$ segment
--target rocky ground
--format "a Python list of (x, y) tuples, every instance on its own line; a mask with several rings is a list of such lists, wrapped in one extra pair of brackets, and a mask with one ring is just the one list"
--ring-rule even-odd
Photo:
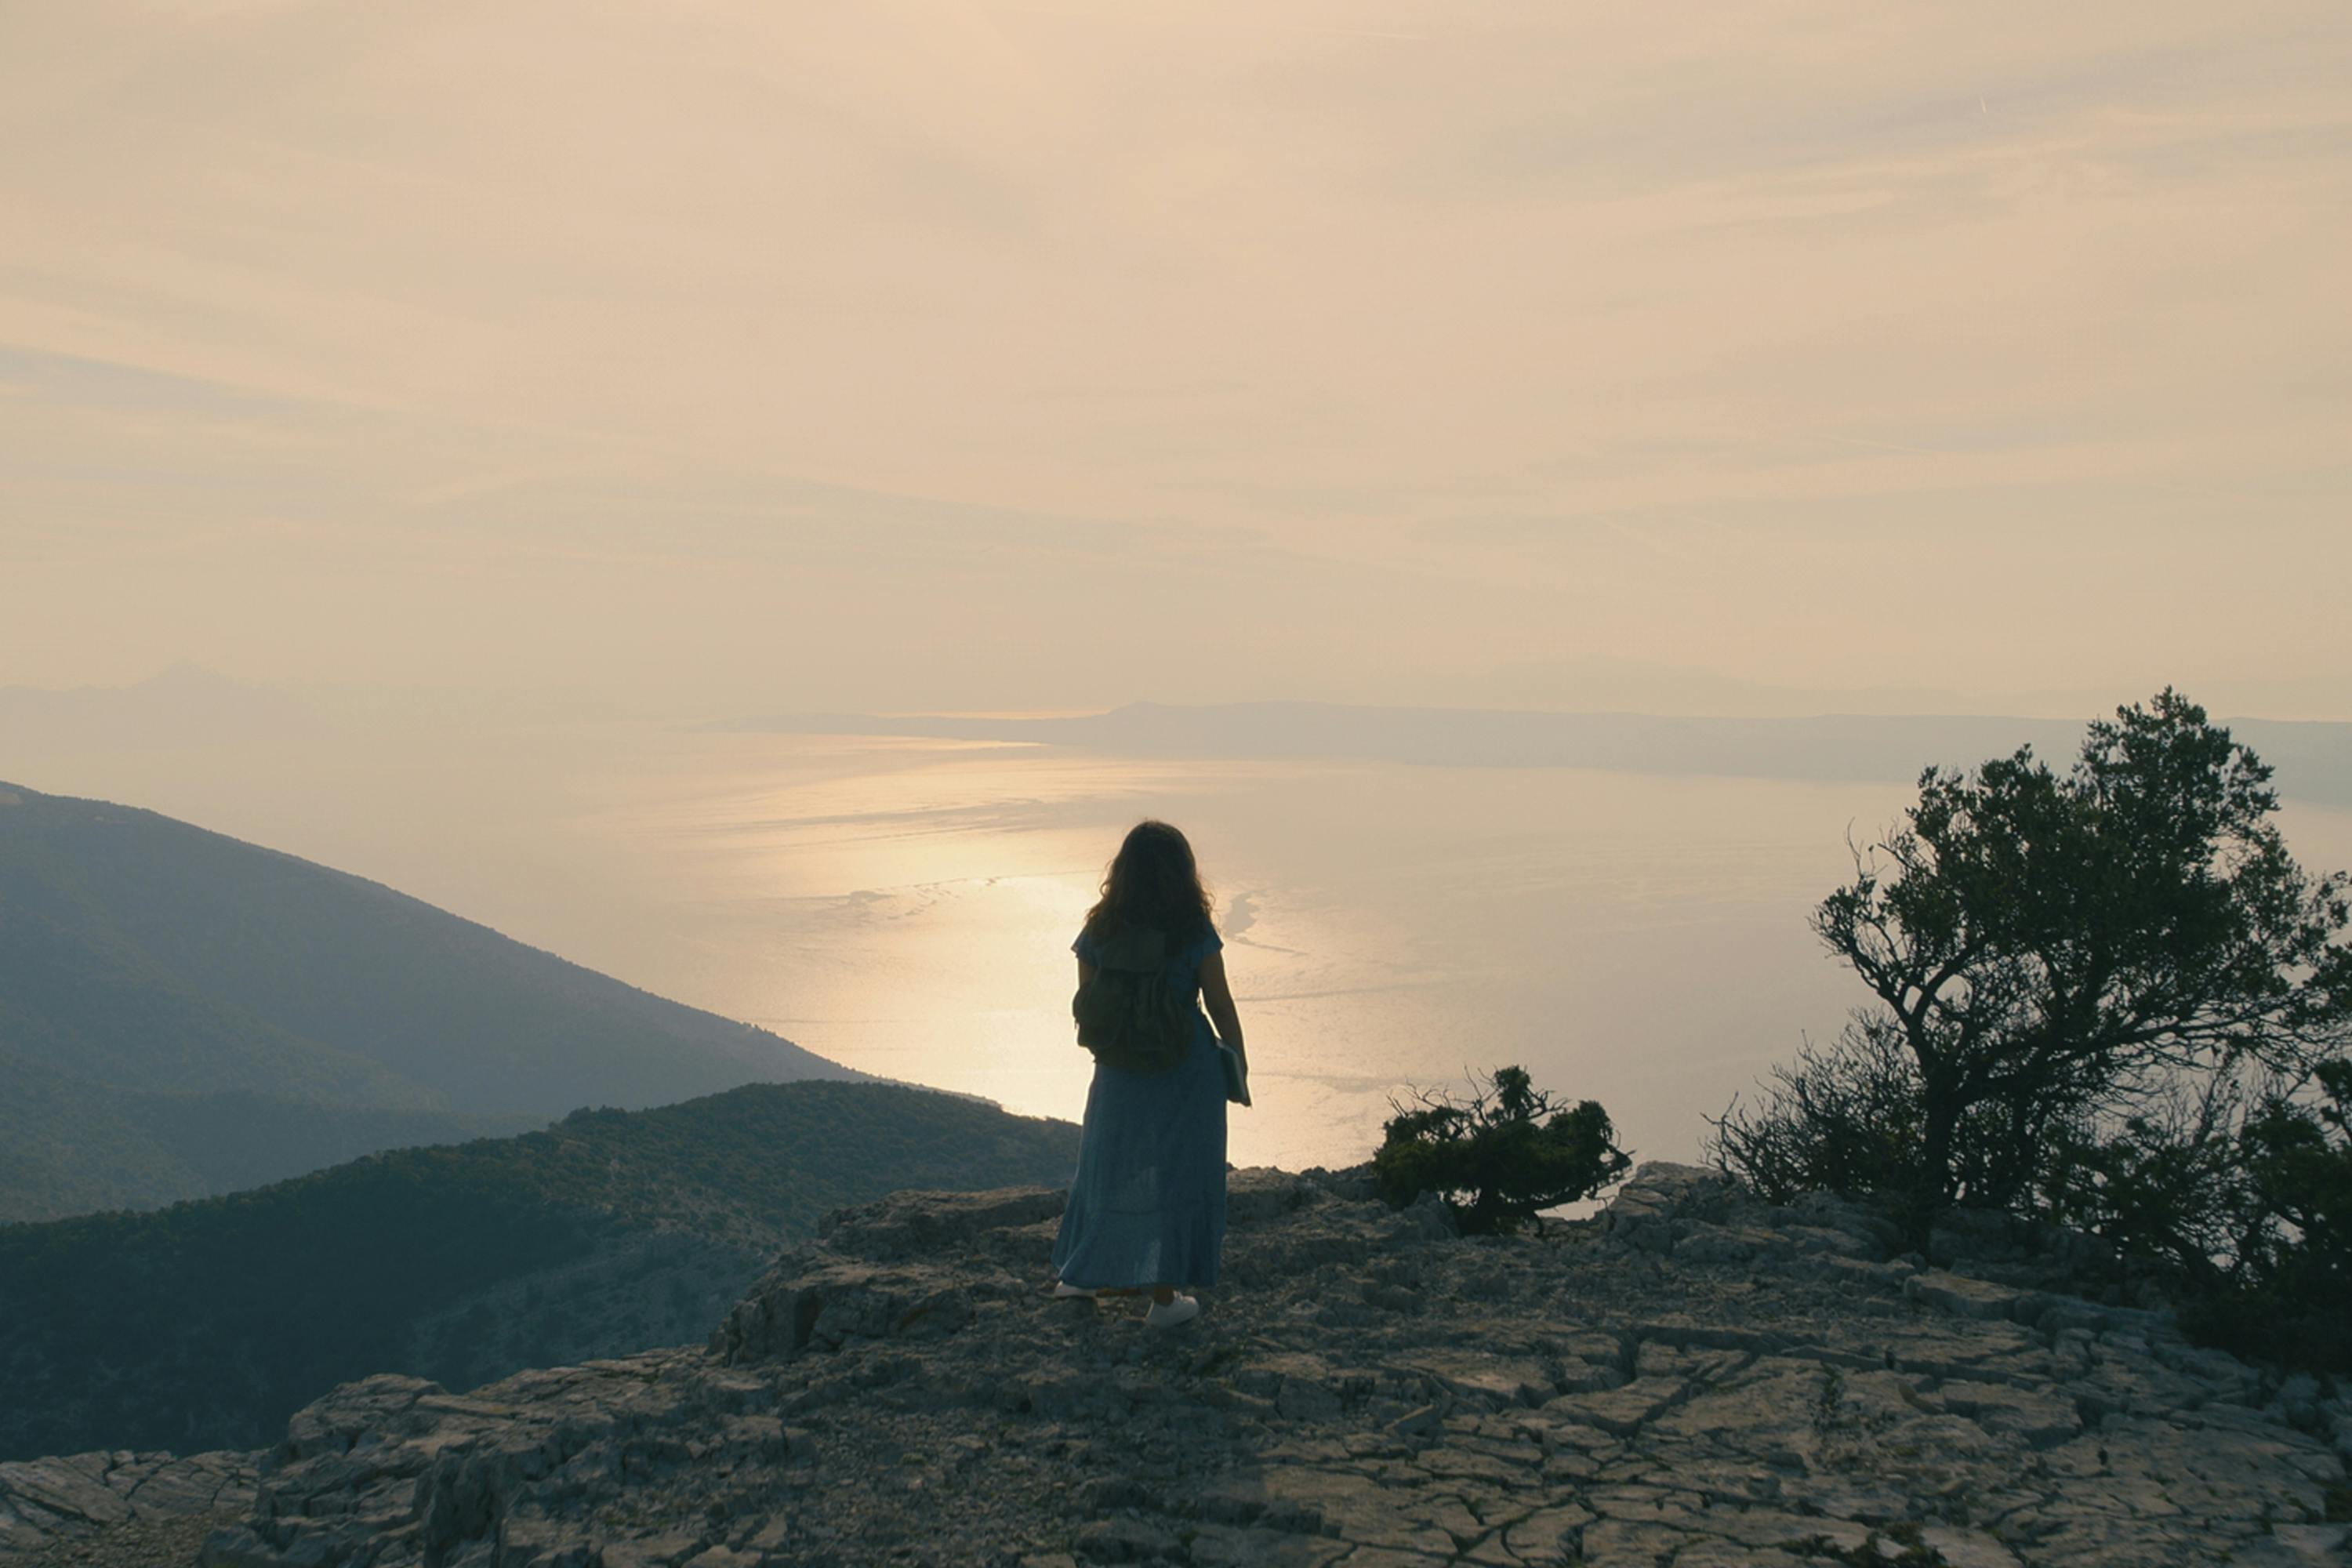
[[(1892, 1255), (1893, 1232), (1869, 1213), (1828, 1200), (1773, 1210), (1705, 1171), (1649, 1165), (1598, 1220), (1507, 1240), (1457, 1237), (1440, 1205), (1388, 1211), (1353, 1176), (1237, 1174), (1223, 1284), (1191, 1326), (1147, 1331), (1135, 1303), (1048, 1300), (1038, 1291), (1059, 1194), (904, 1194), (833, 1216), (818, 1241), (790, 1252), (700, 1348), (521, 1374), (461, 1397), (397, 1376), (350, 1384), (301, 1413), (261, 1468), (250, 1515), (208, 1537), (207, 1568), (764, 1568), (791, 1563), (964, 1563), (1054, 1568), (1099, 1561), (1430, 1568), (1436, 1564), (1905, 1564), (1949, 1568), (2350, 1562), (2352, 1408), (2306, 1379), (2278, 1380), (2183, 1342), (2163, 1316), (2038, 1288), (2015, 1257), (1948, 1270)], [(0, 1467), (0, 1562), (186, 1563), (187, 1539), (135, 1545), (93, 1494), (59, 1506), (17, 1486)]]
[(56, 1568), (89, 1562), (191, 1563), (210, 1530), (247, 1517), (256, 1499), (257, 1454), (215, 1452), (180, 1458), (168, 1454), (119, 1451), (0, 1463), (0, 1563), (9, 1568)]

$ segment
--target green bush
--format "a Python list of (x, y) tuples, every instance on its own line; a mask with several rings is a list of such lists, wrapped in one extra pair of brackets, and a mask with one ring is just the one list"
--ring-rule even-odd
[(1714, 1128), (1712, 1147), (1717, 1161), (1769, 1202), (1785, 1205), (1808, 1193), (1906, 1194), (1921, 1186), (1922, 1142), (1917, 1071), (1897, 1034), (1871, 1019), (1856, 1023), (1831, 1050), (1805, 1044), (1794, 1064), (1774, 1066), (1766, 1093), (1769, 1114), (1743, 1114), (1737, 1100)]
[(2235, 1352), (2331, 1373), (2352, 1373), (2352, 1062), (2336, 1059), (2317, 1069), (2318, 1098), (2274, 1095), (2264, 1101), (2237, 1131), (2226, 1215), (2232, 1226), (2223, 1270), (2204, 1281), (2183, 1310), (2184, 1325), (2197, 1337)]
[(1833, 1045), (1776, 1069), (1753, 1105), (1735, 1103), (1713, 1126), (1716, 1161), (1776, 1202), (1815, 1188), (1874, 1194), (1892, 1201), (1916, 1246), (1950, 1206), (1995, 1211), (2097, 1235), (2114, 1245), (2125, 1267), (2157, 1278), (2208, 1341), (2305, 1363), (2352, 1360), (2330, 1327), (2352, 1316), (2352, 1163), (2345, 1129), (2352, 1016), (2352, 879), (2305, 874), (2285, 849), (2270, 767), (2169, 689), (2090, 728), (2076, 761), (2061, 773), (2023, 751), (1962, 773), (1927, 769), (1906, 821), (1856, 856), (1855, 877), (1816, 907), (1812, 928), (1873, 994)]
[[(1717, 1126), (1717, 1158), (1742, 1176), (1749, 1158), (1840, 1149), (1800, 1090), (1864, 1082), (1898, 1092), (1902, 1106), (1871, 1110), (1901, 1140), (1889, 1194), (1904, 1201), (1909, 1230), (1923, 1240), (1941, 1208), (1955, 1204), (2048, 1218), (2084, 1144), (2105, 1145), (2180, 1089), (2206, 1099), (2206, 1085), (2275, 1076), (2298, 1080), (2340, 1049), (2352, 1018), (2352, 950), (2344, 945), (2352, 881), (2306, 876), (2284, 847), (2271, 768), (2176, 691), (2090, 726), (2077, 761), (2062, 773), (2023, 750), (1963, 773), (1929, 768), (1906, 823), (1856, 856), (1855, 878), (1816, 908), (1813, 929), (1874, 996), (1827, 1058), (1781, 1075), (1751, 1111), (1734, 1108)], [(1828, 1109), (1842, 1115), (1854, 1100), (1831, 1093)]]
[(1496, 1068), (1486, 1087), (1465, 1100), (1416, 1090), (1414, 1110), (1398, 1105), (1372, 1164), (1381, 1197), (1400, 1208), (1432, 1191), (1444, 1199), (1467, 1234), (1507, 1233), (1544, 1209), (1591, 1196), (1621, 1178), (1632, 1162), (1614, 1143), (1611, 1120), (1600, 1103), (1587, 1100), (1567, 1108), (1534, 1088), (1523, 1068), (1514, 1066)]

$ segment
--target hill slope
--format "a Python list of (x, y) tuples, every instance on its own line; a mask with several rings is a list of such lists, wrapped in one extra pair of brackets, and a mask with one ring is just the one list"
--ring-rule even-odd
[(53, 1219), (111, 1209), (142, 1209), (257, 1186), (388, 1149), (511, 1135), (541, 1125), (546, 1117), (467, 1116), (432, 1110), (335, 1106), (231, 1089), (205, 1094), (148, 1094), (117, 1089), (48, 1069), (0, 1048), (0, 1224)]
[(1009, 1115), (974, 1100), (894, 1086), (813, 1082), (754, 1086), (653, 1111), (584, 1110), (541, 1132), (379, 1155), (272, 1186), (144, 1215), (116, 1214), (0, 1229), (0, 1459), (83, 1449), (252, 1447), (274, 1436), (293, 1411), (339, 1381), (385, 1370), (415, 1373), (462, 1389), (526, 1366), (609, 1355), (699, 1337), (785, 1239), (809, 1235), (822, 1212), (909, 1184), (954, 1189), (1066, 1179), (1076, 1160), (1076, 1127)]
[[(643, 1108), (754, 1082), (859, 1076), (772, 1034), (647, 994), (367, 880), (132, 808), (0, 786), (0, 1094), (42, 1082), (46, 1095), (74, 1100), (95, 1141), (46, 1141), (50, 1152), (37, 1168), (16, 1140), (16, 1171), (0, 1173), (0, 1220), (55, 1215), (61, 1200), (152, 1205), (184, 1196), (226, 1159), (241, 1181), (294, 1174), (320, 1162), (299, 1150), (310, 1105), (438, 1113), (444, 1121), (387, 1121), (382, 1134), (396, 1142), (541, 1121), (586, 1103)], [(118, 1127), (171, 1121), (187, 1134), (221, 1117), (182, 1097), (166, 1106), (123, 1104), (121, 1096), (205, 1096), (239, 1094), (257, 1131), (239, 1151), (211, 1142), (167, 1161)], [(340, 1157), (377, 1134), (347, 1117), (322, 1147)], [(273, 1149), (309, 1163), (255, 1162)]]

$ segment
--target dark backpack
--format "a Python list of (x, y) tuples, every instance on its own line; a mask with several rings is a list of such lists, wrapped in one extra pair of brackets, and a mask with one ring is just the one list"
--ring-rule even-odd
[(1100, 1063), (1139, 1073), (1160, 1073), (1173, 1069), (1182, 1059), (1192, 1042), (1194, 1017), (1190, 997), (1180, 997), (1169, 981), (1170, 956), (1164, 933), (1150, 927), (1134, 927), (1099, 943), (1095, 974), (1078, 987), (1072, 1003), (1078, 1040)]

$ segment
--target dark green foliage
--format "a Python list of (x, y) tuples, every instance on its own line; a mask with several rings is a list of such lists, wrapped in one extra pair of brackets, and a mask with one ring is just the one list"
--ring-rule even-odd
[(1507, 1233), (1542, 1210), (1591, 1196), (1621, 1178), (1632, 1162), (1614, 1143), (1612, 1121), (1601, 1105), (1589, 1100), (1567, 1108), (1534, 1088), (1522, 1068), (1498, 1067), (1486, 1087), (1465, 1101), (1422, 1090), (1412, 1110), (1398, 1107), (1373, 1161), (1374, 1176), (1386, 1201), (1400, 1207), (1430, 1191), (1444, 1196), (1466, 1233)]
[(2242, 1121), (2221, 1166), (2217, 1209), (2230, 1233), (2218, 1276), (2201, 1276), (2182, 1315), (2191, 1333), (2240, 1352), (2342, 1374), (2352, 1369), (2352, 1062), (2338, 1060), (2317, 1068), (2317, 1096), (2270, 1097)]
[(2347, 878), (2308, 878), (2285, 851), (2269, 767), (2170, 689), (2090, 729), (2077, 763), (2061, 775), (2023, 751), (1961, 774), (1929, 770), (1905, 826), (1857, 858), (1856, 879), (1818, 907), (1814, 929), (1876, 996), (1831, 1047), (1778, 1069), (1754, 1110), (1734, 1105), (1715, 1126), (1713, 1152), (1723, 1165), (1779, 1202), (1814, 1187), (1877, 1193), (1896, 1199), (1916, 1240), (1955, 1203), (2097, 1233), (2116, 1245), (2127, 1266), (2158, 1272), (2210, 1338), (2294, 1360), (2343, 1365), (2352, 1213), (2343, 1121), (2352, 1000)]
[[(2076, 763), (2062, 775), (2023, 751), (1962, 774), (1929, 769), (1906, 825), (1857, 859), (1856, 878), (1818, 907), (1813, 925), (1826, 945), (1853, 966), (1876, 998), (1831, 1051), (1782, 1072), (1752, 1112), (1735, 1106), (1717, 1126), (1717, 1158), (1769, 1190), (1858, 1180), (1902, 1197), (1917, 1236), (1952, 1202), (2044, 1215), (2055, 1191), (2077, 1181), (2074, 1158), (2192, 1079), (2271, 1073), (2300, 1078), (2340, 1043), (2352, 1012), (2352, 954), (2337, 941), (2347, 923), (2345, 878), (2308, 879), (2288, 855), (2276, 826), (2270, 768), (2169, 689), (2090, 729)], [(1851, 1151), (1876, 1137), (1881, 1145), (1859, 1172)]]
[(1742, 1116), (1737, 1103), (1715, 1127), (1714, 1152), (1718, 1161), (1770, 1202), (1785, 1204), (1808, 1192), (1906, 1193), (1919, 1185), (1919, 1086), (1916, 1069), (1898, 1034), (1878, 1019), (1859, 1020), (1831, 1050), (1805, 1044), (1794, 1063), (1772, 1068), (1767, 1114)]
[[(1076, 1160), (1077, 1128), (1010, 1115), (973, 1100), (892, 1086), (814, 1083), (754, 1086), (653, 1111), (581, 1110), (543, 1132), (381, 1154), (272, 1186), (163, 1210), (0, 1227), (0, 1458), (99, 1448), (252, 1447), (276, 1439), (289, 1414), (338, 1382), (384, 1370), (478, 1381), (527, 1364), (531, 1342), (571, 1358), (645, 1348), (627, 1322), (668, 1324), (671, 1342), (701, 1338), (716, 1322), (710, 1293), (738, 1291), (788, 1239), (810, 1234), (823, 1212), (905, 1187), (971, 1188), (1066, 1181)], [(695, 1287), (681, 1300), (671, 1282), (690, 1276)]]

